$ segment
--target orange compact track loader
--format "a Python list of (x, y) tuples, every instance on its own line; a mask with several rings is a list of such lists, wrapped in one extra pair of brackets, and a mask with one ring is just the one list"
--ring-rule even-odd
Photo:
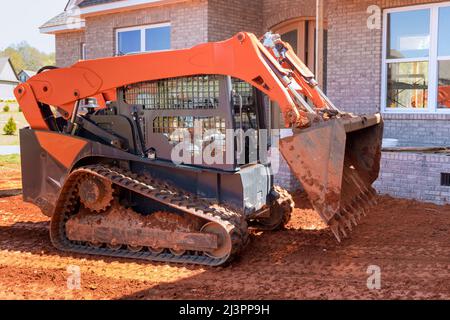
[[(50, 233), (53, 244), (63, 251), (168, 262), (189, 263), (216, 266), (229, 262), (241, 252), (248, 240), (248, 227), (270, 230), (282, 228), (289, 220), (294, 204), (289, 192), (273, 184), (275, 171), (265, 152), (279, 150), (306, 192), (315, 208), (340, 242), (375, 201), (376, 191), (370, 186), (378, 178), (383, 127), (380, 115), (357, 116), (339, 111), (319, 88), (313, 74), (278, 35), (268, 33), (260, 39), (250, 33), (241, 32), (229, 40), (204, 44), (189, 49), (132, 55), (84, 61), (67, 68), (44, 67), (38, 74), (16, 88), (15, 94), (30, 127), (20, 131), (24, 199), (37, 205), (51, 220)], [(275, 105), (279, 107), (289, 134), (276, 143), (273, 118), (268, 110)]]

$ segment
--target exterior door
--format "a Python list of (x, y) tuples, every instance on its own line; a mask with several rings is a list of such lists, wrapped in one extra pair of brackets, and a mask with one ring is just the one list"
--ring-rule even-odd
[(291, 20), (282, 23), (274, 27), (273, 31), (281, 35), (282, 40), (288, 42), (302, 61), (307, 65), (310, 70), (314, 72), (315, 68), (315, 28), (316, 26), (315, 19), (309, 18), (299, 18), (297, 19)]
[[(289, 43), (293, 48), (298, 57), (302, 60), (313, 73), (315, 73), (316, 55), (316, 18), (302, 17), (286, 21), (273, 27), (272, 30), (273, 32), (281, 35), (282, 40)], [(273, 129), (284, 128), (283, 119), (279, 108), (276, 104), (272, 104), (271, 120)], [(324, 88), (325, 86), (326, 78), (325, 74), (326, 64), (326, 46), (327, 32), (326, 30), (327, 26), (325, 22), (324, 27), (325, 40), (324, 49), (324, 64), (323, 68), (324, 80)]]

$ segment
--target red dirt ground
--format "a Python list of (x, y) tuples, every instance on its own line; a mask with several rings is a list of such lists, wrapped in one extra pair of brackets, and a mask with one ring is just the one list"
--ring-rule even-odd
[[(372, 210), (353, 233), (351, 238), (338, 245), (303, 196), (296, 195), (297, 207), (287, 231), (252, 233), (250, 244), (240, 259), (227, 268), (212, 268), (129, 261), (62, 253), (52, 247), (48, 234), (48, 219), (34, 206), (23, 202), (20, 196), (0, 198), (0, 299), (346, 299), (450, 299), (450, 205), (440, 206), (380, 196), (380, 205)], [(381, 267), (381, 290), (371, 290), (367, 288), (367, 269), (371, 264)], [(81, 268), (81, 290), (67, 290), (68, 268), (71, 264)], [(2, 171), (0, 190), (5, 189), (4, 181), (10, 179), (6, 188), (17, 188), (19, 170), (6, 176)]]

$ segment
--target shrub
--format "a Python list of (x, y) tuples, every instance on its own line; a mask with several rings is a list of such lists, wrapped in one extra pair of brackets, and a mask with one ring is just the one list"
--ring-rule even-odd
[(9, 112), (10, 110), (10, 109), (9, 105), (5, 105), (3, 108), (4, 113), (5, 112)]
[(16, 123), (12, 117), (10, 117), (8, 121), (4, 127), (3, 130), (5, 134), (11, 136), (11, 135), (15, 135), (16, 131), (17, 131), (17, 127)]

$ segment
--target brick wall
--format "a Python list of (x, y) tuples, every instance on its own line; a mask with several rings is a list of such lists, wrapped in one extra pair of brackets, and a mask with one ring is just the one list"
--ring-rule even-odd
[(91, 17), (86, 19), (86, 27), (87, 57), (90, 59), (115, 55), (115, 30), (118, 28), (131, 27), (166, 22), (170, 22), (172, 29), (172, 48), (177, 49), (189, 47), (207, 41), (207, 0), (193, 0), (181, 3), (112, 14)]
[(450, 115), (439, 114), (441, 115), (386, 115), (384, 137), (398, 139), (401, 146), (411, 146), (415, 147), (419, 146), (450, 146)]
[(384, 8), (396, 7), (446, 1), (414, 0), (328, 0), (328, 79), (327, 93), (334, 102), (344, 110), (357, 113), (371, 113), (380, 110), (381, 86), (382, 42), (382, 29), (370, 30), (367, 26), (367, 20), (370, 14), (366, 12), (370, 5), (377, 5)]
[(316, 0), (263, 0), (263, 29), (266, 31), (278, 24), (287, 20), (300, 17), (316, 17)]
[(378, 111), (380, 106), (380, 93), (382, 37), (382, 30), (368, 30), (366, 21), (369, 16), (366, 11), (369, 6), (378, 3), (373, 0), (329, 0), (328, 15), (328, 56), (327, 93), (337, 106), (344, 110), (359, 113), (372, 113)]
[(71, 32), (59, 34), (56, 34), (55, 38), (56, 56), (56, 65), (59, 67), (64, 67), (69, 66), (75, 63), (81, 59), (81, 43), (85, 41), (85, 33), (82, 31), (78, 32)]
[(208, 0), (208, 41), (218, 41), (226, 39), (236, 34), (237, 32), (242, 31), (252, 32), (258, 35), (263, 34), (262, 24), (263, 20), (261, 6), (262, 8), (262, 0), (250, 0), (246, 1), (238, 0), (231, 0), (227, 1), (219, 0)]
[(382, 156), (382, 168), (380, 178), (375, 184), (375, 188), (382, 194), (388, 194), (397, 197), (411, 199), (416, 199), (420, 201), (431, 202), (439, 204), (446, 204), (450, 203), (450, 187), (445, 187), (440, 185), (440, 176), (442, 172), (450, 173), (450, 155), (425, 154), (390, 152), (384, 152)]
[(301, 188), (300, 182), (298, 180), (292, 173), (285, 159), (280, 155), (279, 161), (277, 165), (279, 166), (279, 170), (278, 171), (274, 176), (274, 184), (282, 187), (289, 191), (293, 192)]
[[(381, 97), (382, 41), (382, 30), (370, 30), (366, 25), (369, 15), (366, 11), (369, 6), (374, 4), (384, 8), (406, 6), (446, 1), (412, 0), (349, 0), (345, 1), (329, 0), (328, 15), (329, 30), (328, 35), (328, 54), (327, 93), (337, 106), (346, 111), (357, 113), (371, 113), (380, 111)], [(446, 116), (442, 119), (435, 115), (424, 115), (418, 120), (416, 115), (386, 115), (386, 124), (385, 137), (399, 139), (402, 144), (411, 145), (449, 145), (450, 117)]]

